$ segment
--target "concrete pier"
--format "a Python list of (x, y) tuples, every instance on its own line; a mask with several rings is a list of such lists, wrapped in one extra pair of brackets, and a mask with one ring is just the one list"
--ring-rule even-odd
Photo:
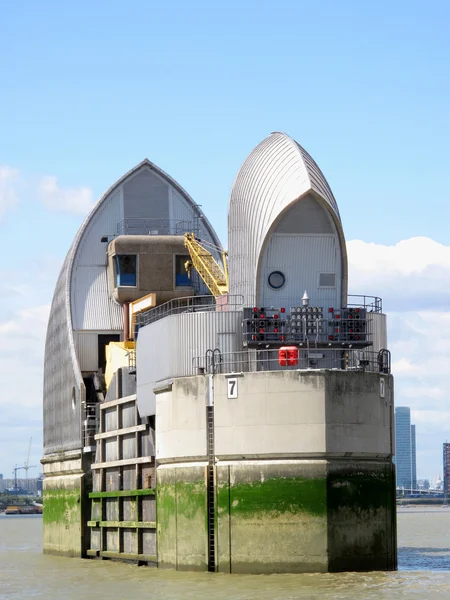
[[(246, 373), (237, 377), (238, 398), (228, 399), (228, 375), (214, 375), (214, 460), (215, 494), (212, 508), (207, 492), (207, 470), (208, 460), (205, 409), (206, 377), (179, 378), (157, 394), (157, 505), (158, 563), (160, 567), (207, 570), (211, 543), (214, 548), (215, 571), (248, 573), (378, 570), (396, 569), (395, 477), (392, 463), (393, 443), (392, 425), (393, 383), (391, 376), (373, 373), (329, 371), (273, 371)], [(208, 535), (208, 512), (214, 508), (214, 538)]]
[(81, 451), (67, 451), (47, 456), (41, 460), (45, 477), (43, 484), (43, 499), (44, 505), (43, 518), (44, 528), (43, 549), (44, 553), (74, 557), (81, 557), (85, 555), (88, 543), (86, 523), (89, 517), (88, 504), (88, 493), (90, 489), (90, 475), (86, 473), (87, 469), (83, 462), (83, 455)]

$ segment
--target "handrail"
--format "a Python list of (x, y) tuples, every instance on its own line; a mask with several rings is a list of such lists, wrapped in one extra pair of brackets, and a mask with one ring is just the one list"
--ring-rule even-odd
[[(219, 349), (210, 350), (204, 355), (193, 357), (192, 362), (192, 374), (217, 373), (231, 373), (282, 370), (338, 370), (390, 374), (391, 368), (390, 352), (384, 349), (379, 352), (370, 351), (365, 349), (357, 349), (313, 348), (308, 347), (299, 349), (298, 358), (298, 363), (281, 367), (279, 363), (279, 349), (260, 349), (223, 353)], [(217, 353), (218, 360), (214, 359)]]
[(165, 303), (136, 315), (136, 327), (139, 328), (159, 320), (168, 316), (190, 312), (219, 311), (227, 311), (240, 310), (243, 305), (243, 296), (240, 295), (226, 296), (226, 302), (217, 303), (213, 295), (205, 295), (203, 296), (191, 296), (173, 299)]
[[(348, 297), (347, 307), (361, 307), (366, 308), (368, 312), (377, 313), (383, 313), (382, 299), (379, 297), (367, 295), (355, 294), (349, 294)], [(354, 302), (350, 302), (350, 299), (363, 299), (362, 301)]]
[(129, 217), (123, 219), (117, 223), (117, 235), (179, 235), (183, 235), (188, 231), (194, 231), (197, 235), (199, 232), (199, 228), (197, 224), (189, 220), (154, 218), (135, 217)]

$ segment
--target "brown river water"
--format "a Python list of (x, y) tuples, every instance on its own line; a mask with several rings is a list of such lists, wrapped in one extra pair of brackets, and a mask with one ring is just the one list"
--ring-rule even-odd
[(412, 600), (417, 599), (450, 598), (450, 509), (433, 507), (411, 507), (398, 509), (399, 572), (285, 575), (232, 575), (165, 571), (114, 562), (74, 559), (46, 556), (42, 554), (42, 518), (38, 516), (0, 516), (0, 600), (44, 599), (49, 600), (138, 600), (142, 599), (159, 600), (183, 599), (208, 600), (251, 600), (344, 599), (359, 600), (408, 598)]

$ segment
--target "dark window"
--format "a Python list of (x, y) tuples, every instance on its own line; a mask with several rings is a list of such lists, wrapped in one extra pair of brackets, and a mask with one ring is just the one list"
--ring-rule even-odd
[(136, 286), (136, 255), (115, 255), (116, 281), (116, 287), (125, 286)]
[(284, 274), (280, 271), (274, 271), (269, 275), (268, 280), (269, 286), (274, 289), (278, 289), (282, 288), (285, 282), (285, 278)]
[(185, 255), (175, 255), (175, 286), (188, 286), (192, 285), (188, 273), (184, 264), (189, 260), (189, 256)]
[(120, 341), (120, 334), (98, 334), (98, 368), (102, 369), (103, 373), (105, 371), (106, 363), (106, 356), (105, 347), (111, 342), (116, 342)]

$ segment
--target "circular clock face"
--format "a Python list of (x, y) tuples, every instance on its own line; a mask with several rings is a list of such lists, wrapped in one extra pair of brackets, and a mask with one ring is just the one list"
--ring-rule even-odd
[(274, 289), (280, 289), (285, 283), (285, 278), (284, 274), (280, 271), (274, 271), (269, 275), (268, 280), (269, 286)]

